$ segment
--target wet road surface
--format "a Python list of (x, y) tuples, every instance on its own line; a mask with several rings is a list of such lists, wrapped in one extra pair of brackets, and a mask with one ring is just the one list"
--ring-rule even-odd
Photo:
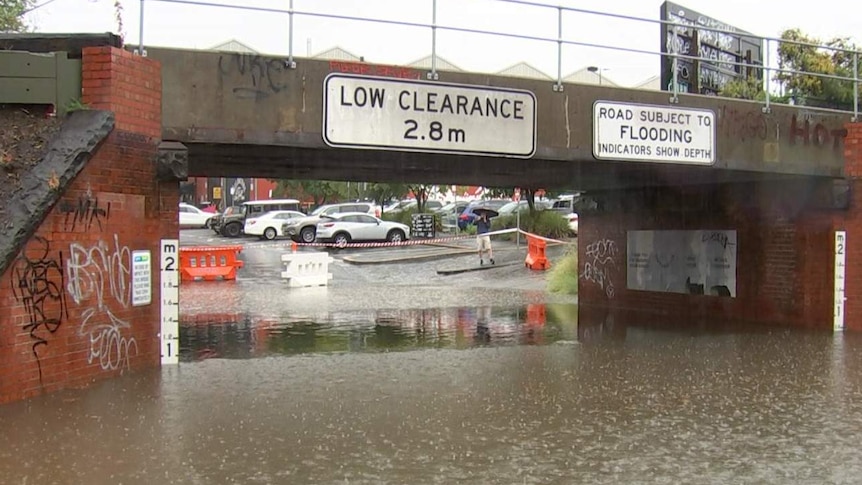
[(183, 353), (181, 365), (127, 375), (80, 391), (70, 390), (0, 407), (0, 483), (331, 483), (336, 484), (473, 483), (527, 484), (552, 483), (859, 483), (862, 469), (858, 448), (862, 435), (862, 337), (775, 328), (697, 327), (677, 330), (657, 322), (575, 321), (573, 298), (545, 295), (539, 281), (506, 268), (455, 275), (461, 279), (438, 279), (428, 271), (450, 260), (381, 267), (334, 264), (333, 286), (299, 295), (270, 281), (276, 270), (268, 263), (276, 249), (244, 250), (248, 270), (238, 282), (182, 286)]

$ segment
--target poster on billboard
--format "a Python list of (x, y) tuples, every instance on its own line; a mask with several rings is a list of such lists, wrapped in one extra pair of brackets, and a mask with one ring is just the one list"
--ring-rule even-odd
[[(660, 19), (677, 25), (663, 24), (661, 31), (661, 51), (666, 54), (676, 53), (701, 58), (705, 60), (679, 59), (677, 67), (677, 83), (681, 92), (711, 95), (717, 95), (728, 82), (751, 77), (762, 80), (763, 71), (757, 67), (763, 66), (763, 42), (753, 34), (673, 2), (665, 1), (661, 6)], [(671, 56), (661, 55), (662, 90), (673, 90), (673, 65)], [(742, 66), (733, 63), (742, 63), (746, 65)]]
[(647, 230), (643, 231), (627, 231), (627, 289), (731, 297), (736, 297), (737, 235), (735, 230), (674, 230), (658, 231)]

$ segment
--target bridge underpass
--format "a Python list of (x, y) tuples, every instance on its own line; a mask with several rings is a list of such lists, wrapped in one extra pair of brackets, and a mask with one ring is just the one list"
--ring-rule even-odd
[[(579, 214), (579, 299), (582, 311), (651, 311), (673, 319), (716, 318), (803, 325), (832, 325), (833, 295), (839, 284), (830, 269), (835, 265), (835, 238), (844, 237), (844, 219), (852, 216), (851, 180), (844, 180), (853, 154), (844, 151), (855, 127), (848, 113), (781, 105), (765, 109), (761, 103), (695, 95), (681, 95), (677, 104), (664, 92), (568, 84), (556, 89), (553, 82), (461, 72), (439, 72), (440, 81), (425, 81), (426, 73), (413, 69), (299, 58), (292, 69), (285, 59), (246, 54), (148, 48), (148, 56), (161, 64), (163, 85), (162, 138), (188, 147), (190, 175), (512, 186), (578, 189), (594, 193), (595, 209)], [(478, 92), (483, 100), (510, 98), (521, 103), (522, 119), (467, 115), (466, 109), (417, 113), (417, 99), (424, 100), (425, 108), (449, 95)], [(677, 138), (666, 144), (651, 134), (669, 133)], [(397, 74), (393, 77), (363, 75), (367, 70)], [(424, 134), (447, 142), (435, 146)]]
[[(460, 72), (440, 72), (440, 84), (469, 85), (493, 92), (500, 89), (525, 91), (535, 95), (535, 153), (531, 157), (475, 156), (468, 153), (436, 153), (331, 147), (323, 139), (325, 77), (364, 71), (363, 64), (299, 58), (295, 69), (286, 68), (286, 59), (248, 54), (189, 51), (149, 47), (147, 56), (161, 62), (163, 81), (163, 140), (179, 141), (189, 148), (189, 175), (322, 179), (360, 181), (414, 181), (502, 186), (566, 187), (590, 190), (632, 187), (792, 179), (842, 177), (846, 113), (773, 105), (767, 114), (760, 103), (703, 96), (681, 96), (679, 104), (669, 102), (669, 93), (571, 84), (558, 93), (552, 82)], [(715, 114), (714, 145), (716, 151), (714, 164), (621, 162), (594, 157), (593, 104), (598, 101), (709, 111)], [(394, 72), (404, 77), (387, 79), (396, 85), (411, 87), (411, 83), (424, 78), (424, 72), (409, 68), (384, 70), (378, 66), (374, 72)], [(469, 118), (460, 125), (470, 136), (478, 120)], [(452, 126), (454, 117), (440, 117)]]

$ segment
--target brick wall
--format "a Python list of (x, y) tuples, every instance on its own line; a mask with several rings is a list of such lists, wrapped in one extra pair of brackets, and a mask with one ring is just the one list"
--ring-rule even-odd
[[(92, 107), (116, 111), (116, 127), (60, 198), (36, 232), (0, 280), (0, 312), (5, 316), (0, 329), (0, 403), (20, 399), (62, 388), (83, 386), (100, 379), (159, 364), (159, 242), (162, 237), (177, 237), (178, 183), (157, 182), (154, 161), (160, 136), (161, 81), (158, 63), (115, 48), (84, 48), (83, 61), (83, 101)], [(152, 303), (141, 306), (132, 305), (132, 251), (149, 249), (152, 263)]]
[(847, 299), (845, 303), (845, 324), (848, 329), (862, 330), (862, 123), (852, 123), (847, 125), (848, 135), (845, 140), (846, 173), (851, 182), (851, 206), (852, 210), (845, 214), (840, 214), (834, 217), (834, 225), (836, 230), (845, 230), (847, 234), (846, 277), (845, 295)]
[[(694, 322), (702, 320), (736, 320), (804, 326), (831, 326), (832, 288), (832, 211), (809, 208), (814, 186), (810, 181), (782, 182), (650, 189), (611, 195), (605, 209), (593, 214), (587, 213), (580, 217), (579, 252), (579, 293), (582, 306), (594, 305), (641, 315), (641, 322)], [(737, 231), (736, 298), (627, 289), (627, 230), (710, 230)]]

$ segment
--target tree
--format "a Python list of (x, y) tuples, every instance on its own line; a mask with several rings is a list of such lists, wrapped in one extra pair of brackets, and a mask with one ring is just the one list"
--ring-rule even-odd
[(412, 192), (417, 202), (417, 212), (422, 213), (425, 211), (425, 206), (429, 195), (435, 186), (430, 184), (407, 184), (407, 187), (411, 193)]
[[(798, 29), (789, 29), (782, 32), (781, 39), (797, 42), (802, 44), (782, 42), (778, 49), (779, 65), (782, 69), (850, 78), (854, 77), (853, 68), (853, 53), (833, 50), (828, 48), (846, 49), (851, 50), (856, 48), (849, 43), (848, 38), (837, 37), (825, 42), (805, 34)], [(781, 83), (784, 93), (798, 104), (819, 106), (840, 109), (853, 110), (853, 82), (821, 77), (810, 74), (802, 74), (781, 72), (775, 75), (775, 80)]]
[(372, 199), (375, 203), (383, 208), (387, 202), (394, 198), (401, 198), (408, 190), (407, 186), (403, 184), (379, 183), (369, 183), (365, 192), (366, 196)]
[[(778, 48), (779, 68), (790, 71), (805, 72), (813, 74), (801, 74), (789, 72), (778, 72), (772, 79), (781, 85), (781, 95), (770, 91), (770, 100), (780, 103), (787, 103), (792, 100), (795, 104), (810, 105), (849, 110), (853, 110), (853, 82), (820, 77), (814, 74), (823, 74), (853, 78), (853, 59), (852, 54), (826, 48), (853, 49), (846, 38), (836, 38), (827, 42), (805, 35), (798, 29), (789, 29), (782, 32), (781, 39), (810, 45), (782, 42)], [(745, 79), (737, 79), (725, 84), (720, 93), (721, 96), (733, 98), (765, 101), (766, 93), (760, 80), (755, 75)]]
[(277, 180), (275, 193), (282, 197), (289, 195), (298, 199), (303, 199), (307, 197), (312, 197), (315, 207), (324, 204), (328, 201), (337, 200), (343, 196), (345, 192), (345, 183), (320, 180)]
[(35, 0), (0, 0), (0, 32), (25, 32), (29, 30), (29, 26), (26, 25), (23, 18), (25, 14), (31, 10), (35, 3)]

